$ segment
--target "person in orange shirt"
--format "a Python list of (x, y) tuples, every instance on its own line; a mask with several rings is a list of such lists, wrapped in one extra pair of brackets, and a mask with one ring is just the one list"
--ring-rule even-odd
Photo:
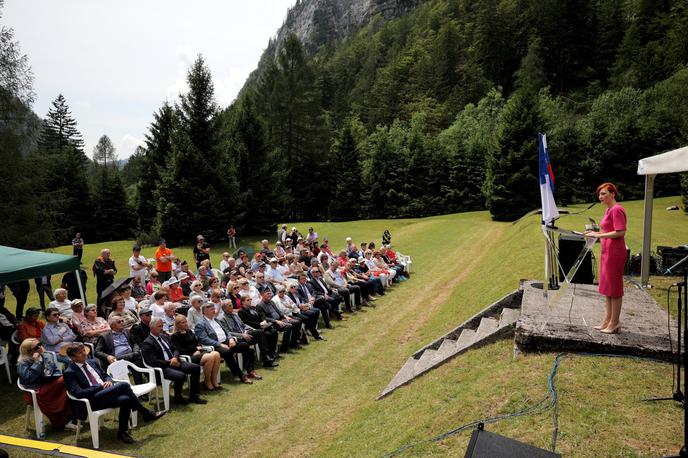
[(21, 343), (26, 339), (31, 338), (40, 339), (45, 323), (38, 318), (41, 309), (33, 307), (30, 307), (26, 312), (24, 319), (18, 326), (18, 338)]
[(158, 279), (161, 283), (171, 278), (172, 264), (174, 257), (173, 251), (166, 247), (166, 242), (164, 239), (160, 239), (158, 248), (155, 253), (156, 265), (156, 270), (159, 276)]

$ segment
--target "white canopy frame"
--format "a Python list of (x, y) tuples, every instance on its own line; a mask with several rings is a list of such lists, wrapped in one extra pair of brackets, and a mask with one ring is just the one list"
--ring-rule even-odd
[(651, 240), (654, 186), (654, 182), (656, 175), (660, 174), (688, 172), (688, 146), (639, 160), (637, 174), (645, 176), (644, 214), (643, 231), (643, 239), (641, 269), (641, 285), (644, 287), (648, 286), (650, 261), (649, 257)]

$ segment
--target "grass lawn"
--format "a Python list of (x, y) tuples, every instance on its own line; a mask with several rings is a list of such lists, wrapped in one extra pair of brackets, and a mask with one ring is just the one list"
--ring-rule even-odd
[[(415, 275), (376, 303), (379, 307), (359, 314), (326, 334), (328, 342), (313, 342), (308, 348), (282, 358), (279, 369), (258, 371), (266, 378), (250, 387), (229, 381), (227, 368), (222, 368), (226, 391), (206, 395), (209, 405), (175, 408), (156, 424), (140, 426), (133, 432), (137, 445), (117, 443), (112, 422), (101, 433), (101, 448), (138, 456), (221, 457), (237, 455), (264, 456), (380, 456), (410, 442), (432, 437), (471, 421), (516, 411), (544, 397), (554, 354), (528, 354), (512, 358), (512, 341), (506, 340), (464, 354), (379, 401), (374, 400), (411, 353), (518, 286), (518, 279), (542, 276), (542, 239), (537, 216), (515, 224), (492, 222), (485, 211), (420, 219), (339, 223), (313, 223), (321, 236), (328, 236), (334, 248), (342, 246), (347, 235), (356, 241), (379, 240), (384, 229), (390, 228), (395, 248), (413, 256)], [(562, 361), (556, 381), (559, 397), (559, 434), (556, 451), (566, 456), (655, 456), (678, 452), (682, 435), (682, 410), (672, 403), (642, 403), (641, 397), (671, 394), (671, 365), (618, 358), (570, 357)], [(553, 432), (551, 412), (489, 424), (486, 429), (548, 449)], [(679, 198), (656, 198), (652, 246), (686, 244), (688, 216), (681, 212), (667, 212), (663, 208), (679, 202)], [(12, 434), (23, 435), (23, 400), (15, 388), (0, 392), (0, 430)], [(403, 455), (463, 455), (470, 433), (466, 432), (410, 450)], [(627, 242), (634, 253), (639, 251), (642, 238), (642, 202), (624, 202), (629, 218)], [(86, 246), (84, 261), (89, 268), (99, 249), (108, 245), (122, 271), (130, 254), (131, 241)], [(603, 210), (598, 206), (585, 214), (562, 218), (560, 226), (580, 230), (589, 215), (600, 221)], [(73, 443), (73, 434), (48, 432), (48, 439)], [(191, 260), (190, 246), (174, 249), (181, 256)], [(653, 294), (664, 305), (666, 298), (659, 287)], [(91, 277), (88, 288), (90, 301), (94, 298), (95, 286)], [(220, 247), (213, 247), (213, 260), (219, 260)], [(79, 444), (91, 445), (87, 433)], [(143, 253), (150, 258), (154, 250), (148, 247)], [(69, 246), (54, 251), (69, 253)], [(297, 223), (303, 229), (311, 223)]]

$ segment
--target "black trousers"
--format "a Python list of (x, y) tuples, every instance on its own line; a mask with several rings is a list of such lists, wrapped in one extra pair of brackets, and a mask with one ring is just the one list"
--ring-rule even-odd
[(352, 284), (359, 287), (360, 288), (361, 296), (362, 298), (367, 299), (374, 291), (372, 284), (372, 281), (369, 285), (369, 282), (361, 281), (354, 281), (356, 282), (352, 282)]
[(191, 399), (198, 397), (200, 390), (200, 367), (199, 365), (183, 361), (180, 361), (180, 367), (169, 367), (163, 368), (164, 377), (169, 380), (173, 381), (174, 385), (174, 398), (178, 400), (182, 398), (182, 393), (184, 382), (186, 381), (187, 375), (190, 375), (190, 380), (189, 395)]
[(24, 281), (17, 282), (8, 284), (9, 289), (16, 298), (16, 308), (15, 315), (19, 321), (24, 318), (23, 310), (27, 300), (29, 291), (30, 291), (30, 286), (28, 281), (24, 280)]
[(261, 355), (261, 359), (264, 361), (274, 359), (277, 348), (278, 334), (272, 327), (267, 330), (251, 330), (247, 332), (252, 338), (251, 343), (255, 343), (258, 345)]
[(317, 323), (320, 315), (320, 311), (316, 308), (312, 308), (306, 311), (302, 311), (296, 314), (296, 318), (299, 318), (302, 322), (306, 330), (310, 332), (312, 336), (317, 338), (320, 335), (317, 329)]
[(319, 310), (322, 316), (324, 322), (326, 326), (330, 326), (330, 314), (331, 308), (330, 303), (325, 300), (323, 297), (316, 299), (313, 305), (315, 308)]
[(294, 346), (298, 344), (299, 333), (300, 327), (300, 320), (297, 327), (285, 322), (281, 327), (276, 323), (273, 323), (273, 327), (279, 332), (282, 333), (282, 339), (280, 347), (280, 351), (285, 351), (289, 349), (290, 346)]
[(255, 354), (251, 344), (245, 341), (240, 339), (235, 346), (230, 349), (231, 352), (235, 354), (241, 354), (242, 356), (244, 368), (247, 372), (252, 372), (255, 368)]
[(220, 346), (216, 346), (215, 350), (219, 352), (222, 358), (224, 359), (232, 374), (237, 377), (240, 377), (244, 375), (238, 363), (233, 354), (234, 352), (230, 349)]
[(39, 296), (39, 303), (42, 310), (45, 311), (45, 297), (46, 295), (51, 302), (55, 300), (52, 289), (51, 285), (49, 283), (44, 285), (37, 282), (36, 286), (37, 292)]
[(96, 393), (90, 400), (92, 410), (100, 410), (106, 408), (115, 408), (119, 407), (119, 423), (118, 432), (121, 433), (128, 431), (128, 425), (131, 409), (144, 414), (151, 412), (142, 405), (132, 390), (130, 385), (126, 383), (116, 383), (112, 386), (104, 389)]

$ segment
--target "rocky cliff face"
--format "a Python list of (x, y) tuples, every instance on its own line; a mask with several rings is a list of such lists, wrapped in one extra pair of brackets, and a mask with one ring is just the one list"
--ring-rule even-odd
[(379, 13), (386, 19), (397, 17), (418, 6), (424, 0), (297, 0), (297, 2), (289, 11), (285, 22), (278, 32), (276, 39), (276, 49), (280, 49), (280, 44), (292, 33), (297, 35), (309, 53), (315, 52), (321, 46), (338, 39), (344, 38), (354, 33), (362, 26), (368, 23), (373, 16)]
[(244, 87), (253, 85), (258, 79), (270, 61), (274, 60), (287, 37), (294, 34), (300, 39), (307, 53), (311, 55), (317, 52), (320, 47), (352, 35), (363, 26), (367, 24), (377, 13), (386, 19), (391, 19), (401, 16), (427, 0), (296, 0), (296, 4), (288, 11), (286, 20), (275, 36), (269, 43), (260, 60), (256, 70), (250, 75)]

